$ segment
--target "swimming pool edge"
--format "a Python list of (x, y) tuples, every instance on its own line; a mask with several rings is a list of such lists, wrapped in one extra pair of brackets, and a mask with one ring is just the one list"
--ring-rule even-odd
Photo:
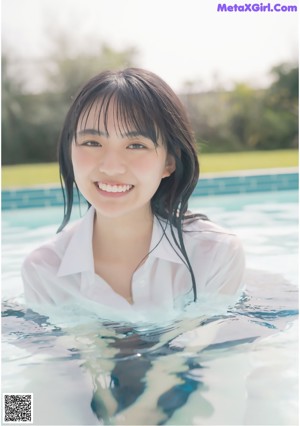
[[(247, 170), (243, 171), (226, 173), (212, 173), (202, 174), (192, 195), (197, 196), (230, 195), (257, 192), (293, 190), (298, 190), (299, 186), (299, 177), (298, 168), (292, 167), (292, 168)], [(56, 185), (39, 185), (41, 186), (5, 189), (2, 190), (1, 205), (2, 210), (25, 208), (60, 206), (64, 203), (62, 192), (60, 186)], [(75, 204), (80, 203), (76, 193), (74, 197)]]

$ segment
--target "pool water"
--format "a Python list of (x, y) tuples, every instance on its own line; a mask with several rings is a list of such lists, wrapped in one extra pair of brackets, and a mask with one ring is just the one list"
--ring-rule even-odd
[(2, 392), (30, 392), (34, 394), (34, 425), (154, 424), (179, 425), (298, 425), (297, 319), (298, 311), (297, 271), (298, 259), (298, 216), (297, 191), (284, 191), (271, 193), (194, 198), (189, 208), (209, 215), (210, 219), (236, 232), (243, 242), (247, 260), (246, 290), (236, 303), (227, 305), (221, 300), (203, 301), (174, 316), (167, 315), (144, 322), (117, 321), (90, 314), (83, 306), (71, 306), (63, 312), (55, 311), (46, 315), (25, 310), (19, 270), (23, 258), (30, 250), (55, 233), (61, 218), (62, 208), (30, 209), (3, 212), (2, 217), (2, 356)]

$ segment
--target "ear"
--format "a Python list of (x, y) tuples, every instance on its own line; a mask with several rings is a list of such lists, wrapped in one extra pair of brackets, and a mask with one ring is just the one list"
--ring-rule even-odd
[(167, 155), (165, 166), (165, 169), (162, 178), (164, 178), (169, 176), (175, 171), (176, 167), (175, 159), (172, 155), (168, 154)]

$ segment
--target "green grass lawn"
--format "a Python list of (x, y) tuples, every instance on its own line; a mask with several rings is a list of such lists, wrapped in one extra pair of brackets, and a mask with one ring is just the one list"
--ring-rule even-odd
[[(229, 172), (233, 171), (254, 169), (295, 167), (298, 166), (298, 150), (279, 150), (277, 151), (259, 151), (235, 153), (210, 153), (200, 155), (200, 159), (201, 173), (208, 173)], [(25, 187), (49, 184), (59, 184), (59, 178), (58, 165), (54, 163), (47, 164), (35, 164), (11, 166), (2, 166), (2, 188)]]
[(213, 153), (200, 155), (200, 165), (202, 173), (219, 172), (227, 172), (239, 170), (261, 169), (270, 168), (275, 168), (298, 167), (298, 150), (278, 150), (276, 151), (257, 151), (234, 153)]

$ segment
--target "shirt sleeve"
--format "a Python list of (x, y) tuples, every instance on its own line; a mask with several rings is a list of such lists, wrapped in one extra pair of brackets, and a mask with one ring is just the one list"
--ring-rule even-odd
[(210, 264), (210, 268), (205, 288), (207, 292), (216, 292), (227, 295), (235, 294), (241, 290), (243, 286), (245, 267), (245, 257), (242, 245), (239, 239), (233, 235), (227, 235), (225, 242), (219, 241), (217, 244), (216, 249), (212, 255)]

